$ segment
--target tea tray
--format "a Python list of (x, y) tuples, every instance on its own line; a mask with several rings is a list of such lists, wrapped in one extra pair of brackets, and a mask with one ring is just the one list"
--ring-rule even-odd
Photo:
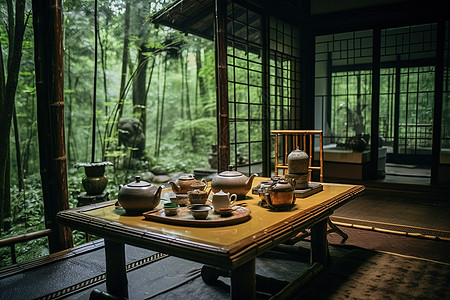
[(295, 189), (294, 192), (295, 198), (305, 198), (323, 190), (323, 185), (318, 183), (308, 183), (308, 188), (302, 189)]
[(227, 226), (241, 223), (246, 221), (250, 219), (251, 212), (248, 208), (241, 206), (232, 206), (234, 209), (230, 216), (222, 216), (214, 211), (213, 209), (210, 210), (207, 219), (203, 220), (198, 220), (193, 217), (189, 208), (185, 207), (178, 207), (178, 214), (173, 216), (166, 216), (163, 209), (142, 213), (146, 220), (163, 223), (175, 225), (189, 226), (198, 227), (216, 227)]

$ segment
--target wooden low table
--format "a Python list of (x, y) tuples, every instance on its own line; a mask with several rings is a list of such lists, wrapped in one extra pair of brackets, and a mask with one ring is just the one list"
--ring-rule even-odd
[[(111, 201), (59, 212), (56, 218), (61, 224), (105, 238), (106, 268), (106, 285), (108, 293), (120, 297), (128, 297), (128, 286), (125, 265), (125, 248), (124, 243), (160, 252), (201, 263), (228, 272), (231, 278), (231, 299), (255, 299), (255, 258), (263, 252), (295, 236), (304, 229), (311, 228), (311, 264), (318, 262), (325, 267), (328, 263), (327, 220), (334, 210), (357, 196), (364, 190), (364, 186), (347, 185), (323, 183), (323, 191), (306, 198), (296, 200), (294, 207), (288, 211), (275, 211), (259, 206), (260, 197), (249, 192), (245, 200), (236, 201), (235, 204), (246, 203), (251, 212), (249, 221), (233, 225), (216, 227), (187, 227), (146, 220), (143, 216), (129, 216), (118, 212), (114, 205), (115, 201)], [(266, 178), (256, 177), (253, 182), (255, 186)]]

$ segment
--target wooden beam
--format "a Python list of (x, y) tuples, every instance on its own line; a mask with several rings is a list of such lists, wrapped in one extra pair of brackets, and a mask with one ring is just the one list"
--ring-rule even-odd
[(433, 114), (433, 128), (432, 151), (431, 181), (432, 185), (438, 183), (439, 176), (438, 171), (440, 162), (442, 127), (443, 92), (444, 88), (443, 86), (444, 82), (444, 68), (445, 36), (445, 22), (439, 22), (437, 30), (437, 50), (436, 52), (437, 60), (435, 68), (435, 94)]
[(215, 0), (215, 43), (216, 65), (216, 81), (218, 125), (217, 137), (218, 143), (218, 171), (220, 172), (228, 170), (228, 166), (230, 163), (230, 150), (229, 127), (229, 115), (228, 92), (227, 58), (227, 33), (226, 29), (227, 25), (227, 0)]
[(35, 56), (37, 103), (37, 112), (39, 147), (41, 180), (44, 199), (45, 225), (47, 229), (52, 229), (49, 238), (49, 247), (51, 253), (63, 250), (73, 246), (73, 239), (70, 229), (60, 226), (56, 222), (56, 212), (69, 208), (68, 201), (67, 172), (65, 146), (64, 121), (64, 102), (63, 69), (62, 20), (62, 9), (61, 0), (32, 0), (33, 24), (35, 40)]

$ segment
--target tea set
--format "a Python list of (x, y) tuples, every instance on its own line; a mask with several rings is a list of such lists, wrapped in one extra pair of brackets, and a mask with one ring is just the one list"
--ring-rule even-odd
[[(209, 190), (207, 180), (196, 180), (193, 174), (186, 174), (179, 177), (177, 181), (169, 181), (174, 194), (169, 198), (170, 202), (164, 203), (163, 207), (165, 216), (171, 217), (177, 216), (179, 207), (187, 207), (195, 220), (206, 220), (210, 213), (218, 214), (222, 217), (232, 217), (236, 201), (244, 199), (251, 188), (253, 194), (259, 195), (262, 206), (274, 209), (292, 207), (295, 203), (294, 191), (297, 186), (296, 178), (276, 176), (268, 180), (260, 182), (257, 186), (252, 189), (252, 183), (257, 174), (252, 174), (248, 177), (237, 171), (230, 165), (227, 171), (218, 174), (212, 179)], [(135, 176), (135, 181), (128, 184), (119, 186), (118, 203), (128, 213), (136, 213), (154, 210), (160, 203), (162, 186), (158, 187), (150, 183), (141, 180), (139, 176)], [(304, 163), (298, 161), (305, 160), (304, 155), (297, 150), (291, 156), (294, 163), (292, 169), (294, 175), (300, 173), (294, 173), (296, 166), (301, 166), (302, 174), (304, 169)]]

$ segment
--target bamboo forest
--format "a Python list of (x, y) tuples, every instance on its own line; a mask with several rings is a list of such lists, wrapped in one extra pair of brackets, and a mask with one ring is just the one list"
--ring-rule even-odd
[[(92, 0), (63, 0), (63, 20), (65, 129), (68, 177), (69, 201), (71, 207), (77, 206), (77, 196), (82, 191), (83, 163), (106, 161), (113, 163), (106, 170), (110, 199), (114, 199), (120, 183), (125, 183), (136, 174), (136, 170), (146, 175), (146, 181), (165, 182), (173, 172), (191, 172), (195, 167), (208, 167), (208, 154), (216, 142), (214, 42), (161, 26), (156, 28), (149, 20), (154, 13), (172, 2), (165, 0), (106, 0), (97, 2)], [(12, 99), (14, 108), (9, 140), (9, 155), (0, 157), (10, 175), (2, 177), (2, 202), (0, 239), (44, 229), (44, 219), (39, 160), (36, 107), (36, 85), (34, 63), (34, 36), (32, 22), (31, 1), (2, 0), (0, 6), (0, 30), (1, 106)], [(48, 254), (45, 237), (16, 245), (17, 262)], [(0, 248), (2, 266), (10, 264), (9, 248)], [(84, 234), (74, 232), (75, 245), (84, 242)], [(132, 141), (127, 138), (127, 133), (139, 130)]]

